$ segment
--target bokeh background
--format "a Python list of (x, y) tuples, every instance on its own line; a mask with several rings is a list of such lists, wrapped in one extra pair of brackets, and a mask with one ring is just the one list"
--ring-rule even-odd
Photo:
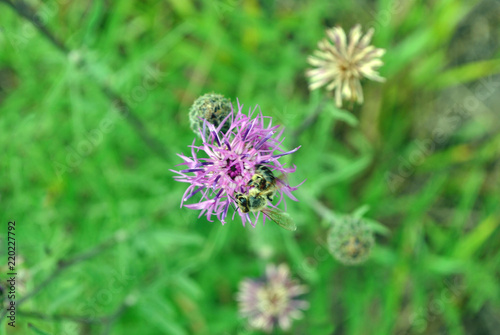
[[(429, 334), (476, 335), (497, 334), (500, 327), (500, 209), (499, 204), (500, 106), (500, 1), (435, 0), (431, 1), (367, 0), (344, 1), (172, 0), (118, 1), (0, 0), (0, 192), (2, 281), (5, 277), (7, 221), (16, 220), (17, 311), (16, 328), (9, 327), (3, 318), (0, 334), (261, 334), (248, 329), (238, 313), (235, 297), (241, 279), (261, 276), (267, 264), (288, 263), (294, 277), (310, 287), (305, 298), (311, 306), (288, 334)], [(171, 169), (182, 161), (174, 153), (187, 152), (194, 138), (187, 115), (191, 103), (202, 94), (214, 91), (241, 102), (248, 108), (258, 104), (264, 114), (286, 127), (287, 147), (297, 143), (303, 147), (291, 158), (298, 171), (289, 177), (292, 185), (308, 179), (295, 193), (300, 202), (288, 202), (288, 212), (296, 219), (298, 230), (293, 234), (272, 224), (243, 227), (239, 219), (224, 225), (197, 217), (199, 213), (179, 206), (187, 184), (174, 182)], [(357, 23), (375, 29), (373, 45), (387, 49), (381, 73), (387, 83), (363, 82), (366, 103), (339, 110), (323, 91), (309, 92), (304, 74), (308, 58), (328, 27), (338, 25), (348, 30)], [(372, 257), (360, 266), (345, 266), (334, 259), (324, 247), (329, 215), (349, 214), (366, 205), (364, 216), (378, 228)]]

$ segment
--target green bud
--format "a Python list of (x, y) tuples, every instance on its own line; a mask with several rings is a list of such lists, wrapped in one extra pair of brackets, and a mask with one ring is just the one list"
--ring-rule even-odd
[(355, 265), (365, 262), (369, 257), (375, 242), (372, 230), (363, 219), (349, 216), (346, 216), (341, 219), (335, 221), (328, 234), (327, 240), (329, 250), (337, 260), (346, 265)]
[[(217, 128), (222, 122), (231, 112), (232, 108), (231, 101), (222, 95), (213, 93), (208, 93), (195, 100), (189, 111), (190, 124), (192, 131), (199, 135), (199, 130), (203, 128), (204, 120), (212, 124)], [(228, 131), (230, 126), (230, 118), (225, 123), (221, 130), (224, 133)]]

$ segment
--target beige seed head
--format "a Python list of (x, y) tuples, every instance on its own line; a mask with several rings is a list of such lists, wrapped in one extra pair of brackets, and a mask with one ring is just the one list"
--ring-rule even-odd
[(360, 25), (357, 25), (350, 30), (348, 41), (343, 29), (339, 27), (330, 28), (326, 32), (329, 40), (325, 38), (318, 43), (319, 50), (315, 50), (314, 55), (308, 57), (308, 63), (316, 68), (306, 70), (306, 76), (310, 78), (309, 89), (313, 90), (326, 85), (326, 90), (335, 92), (335, 102), (338, 107), (342, 107), (342, 100), (356, 101), (361, 105), (363, 102), (363, 93), (360, 81), (364, 77), (375, 81), (382, 82), (386, 80), (378, 74), (377, 70), (383, 63), (380, 58), (385, 53), (384, 49), (379, 48), (369, 45), (374, 32), (373, 28), (369, 29), (367, 33), (363, 36)]

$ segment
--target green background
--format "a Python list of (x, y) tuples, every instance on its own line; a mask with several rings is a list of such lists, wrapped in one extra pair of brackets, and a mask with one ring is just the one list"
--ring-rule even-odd
[[(0, 334), (261, 334), (247, 330), (239, 315), (235, 298), (241, 279), (262, 276), (267, 263), (288, 263), (294, 277), (310, 287), (305, 298), (311, 305), (302, 320), (295, 322), (289, 334), (495, 334), (500, 328), (500, 191), (499, 75), (500, 8), (499, 1), (402, 1), (380, 0), (333, 1), (181, 0), (159, 1), (28, 1), (40, 23), (68, 48), (63, 53), (25, 18), (19, 16), (2, 0), (0, 4), (0, 210), (2, 217), (2, 281), (6, 277), (7, 221), (16, 220), (17, 317), (15, 330), (3, 319)], [(286, 147), (295, 141), (303, 147), (291, 158), (298, 171), (289, 177), (292, 186), (308, 179), (295, 194), (299, 202), (288, 201), (288, 212), (296, 219), (298, 230), (293, 234), (273, 224), (242, 227), (239, 219), (224, 225), (197, 217), (200, 212), (178, 207), (187, 184), (174, 182), (171, 169), (182, 160), (174, 153), (187, 153), (195, 135), (189, 130), (188, 109), (196, 97), (214, 90), (250, 108), (258, 104), (264, 114), (285, 127)], [(357, 23), (375, 29), (373, 45), (387, 49), (381, 73), (387, 83), (363, 82), (366, 103), (339, 110), (321, 89), (310, 94), (304, 74), (308, 58), (328, 27), (338, 25), (348, 30)], [(369, 209), (364, 215), (376, 229), (376, 245), (370, 260), (357, 267), (344, 266), (328, 254), (324, 246), (330, 216), (351, 213), (366, 205)], [(118, 114), (116, 96), (103, 92), (103, 86), (112, 89), (128, 103), (135, 118)], [(291, 135), (327, 98), (316, 120), (297, 139)], [(20, 299), (44, 284), (38, 293), (19, 304)]]

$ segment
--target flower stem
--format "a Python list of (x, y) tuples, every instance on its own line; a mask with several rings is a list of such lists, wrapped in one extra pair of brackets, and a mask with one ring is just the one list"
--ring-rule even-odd
[(293, 148), (297, 147), (298, 142), (299, 140), (299, 136), (305, 131), (313, 125), (315, 124), (327, 101), (327, 97), (324, 97), (320, 102), (312, 113), (306, 118), (304, 120), (292, 133), (292, 138), (291, 147)]

